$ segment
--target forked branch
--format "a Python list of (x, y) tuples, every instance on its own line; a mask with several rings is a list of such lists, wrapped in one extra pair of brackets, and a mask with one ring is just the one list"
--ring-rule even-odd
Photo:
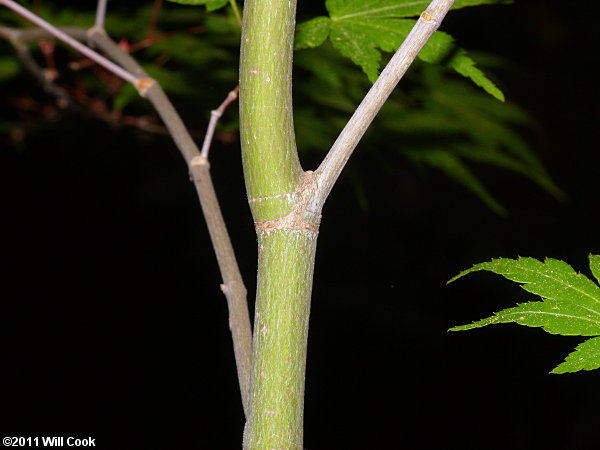
[(54, 37), (62, 41), (97, 63), (126, 81), (136, 85), (136, 79), (133, 75), (89, 48), (67, 34), (58, 28), (49, 23), (12, 0), (0, 0), (0, 4), (5, 6), (39, 27), (45, 30)]
[[(248, 412), (250, 375), (252, 352), (252, 337), (246, 297), (246, 290), (237, 263), (212, 182), (207, 157), (208, 151), (218, 119), (228, 105), (237, 98), (237, 87), (230, 93), (218, 109), (213, 111), (203, 147), (206, 149), (202, 155), (172, 104), (158, 83), (147, 75), (138, 62), (111, 40), (101, 26), (96, 26), (87, 31), (79, 29), (68, 30), (73, 34), (87, 39), (120, 65), (115, 64), (59, 29), (50, 24), (11, 0), (0, 0), (0, 5), (6, 6), (28, 20), (39, 26), (40, 30), (24, 31), (46, 39), (50, 35), (66, 43), (118, 76), (134, 85), (142, 95), (148, 98), (158, 112), (187, 163), (197, 191), (216, 255), (223, 280), (221, 288), (226, 297), (229, 311), (229, 323), (233, 338), (234, 350), (244, 412)], [(19, 34), (13, 30), (1, 27), (0, 36), (8, 37), (19, 50)], [(98, 6), (97, 23), (103, 23), (105, 4), (101, 0)]]
[(66, 90), (54, 83), (54, 77), (50, 71), (41, 67), (32, 55), (29, 46), (25, 41), (29, 37), (38, 35), (41, 33), (30, 33), (34, 30), (43, 32), (44, 35), (48, 34), (43, 30), (38, 29), (22, 30), (18, 30), (6, 27), (0, 26), (0, 37), (5, 38), (12, 44), (20, 61), (23, 65), (36, 79), (47, 93), (49, 93), (57, 99), (57, 103), (60, 108), (75, 107), (75, 104)]

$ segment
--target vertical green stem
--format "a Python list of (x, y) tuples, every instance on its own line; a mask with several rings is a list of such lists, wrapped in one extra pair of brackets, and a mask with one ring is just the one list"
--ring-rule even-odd
[(302, 449), (304, 384), (310, 300), (318, 225), (318, 214), (307, 211), (308, 200), (316, 185), (311, 173), (303, 173), (297, 155), (293, 126), (291, 80), (296, 0), (246, 0), (244, 6), (240, 70), (240, 114), (243, 163), (247, 192), (257, 230), (259, 251), (257, 294), (253, 346), (253, 366), (251, 383), (250, 410), (244, 433), (244, 449)]
[[(302, 174), (296, 148), (294, 134), (291, 83), (296, 0), (247, 0), (244, 5), (240, 69), (240, 128), (245, 182), (255, 221), (271, 219), (285, 215), (290, 211), (293, 203), (287, 194), (294, 192), (299, 184)], [(271, 200), (263, 201), (264, 197), (277, 197)]]
[(303, 428), (304, 385), (310, 302), (317, 233), (301, 233), (295, 230), (282, 230), (269, 233), (259, 231), (259, 273), (255, 322), (253, 364), (251, 391), (251, 410), (245, 430), (244, 449), (303, 449)]

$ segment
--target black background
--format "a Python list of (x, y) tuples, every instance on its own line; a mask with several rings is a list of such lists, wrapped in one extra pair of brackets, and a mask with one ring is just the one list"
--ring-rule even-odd
[[(600, 251), (598, 201), (598, 90), (596, 18), (600, 10), (595, 2), (566, 3), (538, 0), (505, 7), (475, 8), (450, 14), (443, 27), (468, 49), (492, 51), (509, 58), (513, 66), (497, 74), (509, 100), (526, 106), (540, 126), (524, 133), (569, 200), (561, 204), (520, 176), (484, 167), (474, 167), (511, 214), (500, 218), (462, 188), (438, 173), (416, 170), (407, 163), (386, 171), (364, 170), (370, 148), (359, 147), (350, 164), (359, 169), (369, 208), (359, 208), (349, 180), (341, 179), (325, 208), (317, 255), (309, 344), (305, 420), (306, 449), (436, 448), (495, 449), (600, 449), (600, 371), (553, 376), (548, 373), (583, 339), (552, 336), (535, 329), (506, 325), (462, 333), (447, 333), (448, 327), (469, 322), (531, 297), (499, 276), (479, 273), (448, 287), (444, 283), (460, 270), (493, 257), (548, 256), (563, 259), (588, 275), (587, 254)], [(243, 422), (227, 320), (216, 263), (186, 167), (169, 139), (70, 117), (29, 138), (25, 149), (3, 148), (0, 153), (2, 222), (2, 288), (0, 344), (2, 435), (95, 437), (98, 448), (240, 448)], [(215, 145), (211, 158), (214, 181), (250, 293), (255, 287), (255, 235), (245, 199), (238, 145)], [(304, 155), (305, 169), (315, 169), (318, 156)], [(299, 5), (300, 14), (314, 14), (309, 5)]]

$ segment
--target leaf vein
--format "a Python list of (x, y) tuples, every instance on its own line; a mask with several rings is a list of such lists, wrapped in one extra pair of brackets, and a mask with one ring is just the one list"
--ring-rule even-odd
[[(566, 314), (541, 311), (517, 311), (519, 312), (503, 313), (498, 313), (496, 316), (500, 318), (504, 316), (505, 317), (513, 315), (534, 314), (539, 314), (548, 315), (560, 317), (572, 318), (587, 321), (600, 325), (600, 321), (580, 316), (575, 316)], [(518, 323), (520, 322), (515, 322)]]
[[(520, 269), (536, 274), (549, 279), (558, 283), (568, 288), (570, 288), (579, 293), (590, 298), (596, 302), (600, 304), (600, 299), (587, 292), (577, 288), (575, 286), (563, 281), (559, 278), (554, 278), (542, 272), (537, 271), (530, 269), (526, 267), (521, 267)], [(519, 281), (520, 283), (529, 284), (535, 284), (532, 282), (525, 282)], [(548, 298), (550, 297), (545, 297)], [(561, 299), (556, 299), (559, 300)]]
[(422, 1), (414, 1), (416, 2), (405, 3), (401, 5), (394, 5), (366, 11), (358, 12), (336, 17), (332, 15), (331, 19), (337, 21), (359, 16), (375, 14), (380, 12), (393, 10), (405, 7), (416, 6), (423, 3)]

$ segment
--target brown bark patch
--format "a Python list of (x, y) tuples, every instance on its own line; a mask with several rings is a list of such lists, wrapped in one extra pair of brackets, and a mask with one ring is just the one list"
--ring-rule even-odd
[(285, 216), (269, 220), (255, 222), (256, 229), (269, 233), (278, 230), (294, 230), (304, 232), (318, 232), (319, 227), (318, 223), (310, 222), (304, 219), (305, 208), (310, 197), (316, 188), (316, 183), (314, 175), (312, 171), (306, 171), (299, 188), (294, 192), (294, 196), (299, 199), (291, 212)]

